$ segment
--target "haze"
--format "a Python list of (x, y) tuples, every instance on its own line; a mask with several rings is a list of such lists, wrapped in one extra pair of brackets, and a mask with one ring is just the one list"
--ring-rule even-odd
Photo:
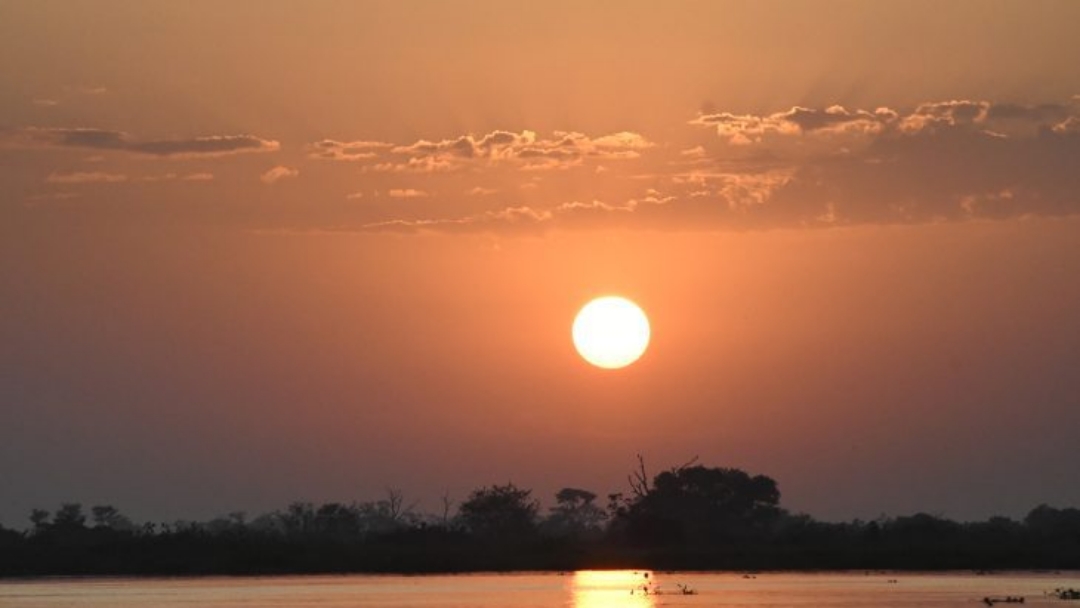
[[(24, 527), (29, 509), (71, 501), (114, 504), (137, 519), (198, 519), (238, 510), (260, 513), (297, 500), (372, 500), (392, 486), (431, 511), (445, 492), (460, 500), (474, 487), (511, 480), (546, 500), (564, 486), (620, 492), (639, 452), (655, 472), (691, 459), (776, 478), (785, 508), (832, 520), (926, 511), (960, 519), (1022, 515), (1037, 504), (1080, 504), (1080, 374), (1080, 42), (1076, 2), (266, 2), (0, 2), (0, 523)], [(631, 298), (649, 314), (653, 340), (641, 361), (616, 372), (595, 369), (577, 356), (569, 335), (574, 314), (590, 298), (612, 292)]]

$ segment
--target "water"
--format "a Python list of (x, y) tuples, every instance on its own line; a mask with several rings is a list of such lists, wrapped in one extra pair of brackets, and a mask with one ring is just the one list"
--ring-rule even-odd
[[(983, 597), (1024, 596), (1026, 606), (1080, 607), (1080, 602), (1063, 602), (1045, 594), (1058, 587), (1080, 588), (1080, 571), (1047, 574), (1011, 573), (980, 576), (973, 574), (842, 573), (810, 574), (668, 573), (651, 573), (644, 571), (588, 571), (572, 573), (479, 574), (447, 576), (375, 576), (365, 575), (235, 578), (231, 577), (126, 579), (122, 578), (88, 578), (0, 581), (0, 608), (556, 608), (657, 608), (661, 607), (846, 608), (867, 607), (884, 608), (984, 606)], [(684, 596), (678, 585), (684, 585), (697, 593)]]

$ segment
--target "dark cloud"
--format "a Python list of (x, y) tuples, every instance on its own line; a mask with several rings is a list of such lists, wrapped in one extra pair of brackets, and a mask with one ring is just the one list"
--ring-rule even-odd
[(31, 130), (27, 131), (35, 141), (63, 147), (81, 147), (106, 150), (123, 149), (128, 142), (124, 133), (97, 129), (81, 128), (79, 129), (53, 129)]
[(222, 136), (201, 137), (181, 140), (159, 140), (129, 143), (125, 149), (135, 152), (161, 156), (216, 156), (249, 152), (268, 152), (280, 149), (280, 144), (276, 141), (265, 140), (251, 135), (230, 135)]
[(1080, 211), (1080, 135), (1046, 129), (1031, 137), (1007, 137), (965, 126), (943, 128), (939, 125), (914, 134), (879, 138), (862, 153), (849, 158), (801, 164), (788, 185), (776, 193), (769, 206), (805, 220), (808, 208), (831, 206), (841, 221), (856, 223), (924, 222), (976, 218), (1005, 218), (1032, 215), (1069, 215)]
[[(761, 226), (830, 223), (902, 223), (1080, 213), (1080, 119), (1075, 104), (1022, 105), (974, 100), (950, 100), (924, 103), (905, 113), (883, 108), (870, 111), (835, 107), (822, 110), (799, 108), (764, 116), (719, 114), (698, 117), (691, 124), (715, 128), (724, 145), (713, 150), (709, 160), (718, 163), (749, 147), (772, 156), (789, 171), (789, 177), (758, 204), (745, 207), (747, 223)], [(718, 188), (704, 188), (707, 178), (693, 185), (697, 192), (707, 191), (721, 203), (730, 201), (730, 197), (718, 197)], [(845, 127), (860, 122), (876, 127), (851, 130)], [(832, 131), (823, 139), (822, 131)]]
[(278, 151), (280, 147), (279, 142), (260, 138), (252, 135), (225, 135), (175, 139), (141, 140), (134, 139), (124, 132), (89, 128), (63, 128), (53, 129), (27, 128), (7, 133), (5, 139), (16, 145), (82, 148), (107, 151), (112, 150), (162, 157), (211, 157), (242, 153)]
[(1061, 104), (1048, 104), (1026, 105), (1007, 103), (991, 104), (987, 109), (987, 118), (991, 120), (1019, 120), (1032, 121), (1041, 123), (1062, 121), (1068, 118), (1072, 112), (1070, 106)]

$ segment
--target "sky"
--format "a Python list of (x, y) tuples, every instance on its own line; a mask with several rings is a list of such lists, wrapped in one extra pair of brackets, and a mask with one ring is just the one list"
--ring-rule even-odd
[[(205, 519), (241, 509), (255, 515), (298, 501), (378, 500), (394, 487), (421, 511), (440, 511), (442, 495), (461, 502), (473, 488), (512, 481), (550, 505), (563, 486), (618, 493), (641, 453), (651, 474), (689, 460), (776, 478), (785, 508), (831, 521), (925, 512), (963, 520), (1022, 515), (1037, 505), (1080, 506), (1080, 280), (1080, 3), (1066, 1), (688, 2), (595, 1), (216, 2), (0, 0), (0, 525), (23, 527), (30, 509), (72, 501), (114, 505), (138, 520)], [(619, 371), (593, 368), (576, 354), (569, 334), (575, 313), (590, 299), (612, 293), (633, 299), (650, 317), (653, 339), (641, 360)]]

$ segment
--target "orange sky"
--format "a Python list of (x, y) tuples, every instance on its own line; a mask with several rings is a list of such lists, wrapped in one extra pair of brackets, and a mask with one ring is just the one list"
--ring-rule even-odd
[[(687, 2), (683, 3), (293, 2), (0, 2), (0, 481), (0, 524), (23, 525), (28, 510), (70, 500), (115, 504), (138, 518), (202, 518), (237, 509), (259, 512), (297, 500), (371, 500), (393, 485), (435, 511), (438, 496), (510, 479), (547, 499), (563, 485), (618, 492), (639, 451), (656, 470), (699, 456), (707, 464), (740, 467), (778, 479), (786, 507), (833, 519), (928, 511), (958, 518), (1021, 514), (1038, 503), (1080, 504), (1076, 362), (1080, 359), (1080, 72), (1079, 5), (1073, 2)], [(590, 298), (610, 292), (633, 298), (651, 317), (654, 341), (641, 361), (619, 372), (600, 371), (580, 361), (569, 340), (573, 313)]]

